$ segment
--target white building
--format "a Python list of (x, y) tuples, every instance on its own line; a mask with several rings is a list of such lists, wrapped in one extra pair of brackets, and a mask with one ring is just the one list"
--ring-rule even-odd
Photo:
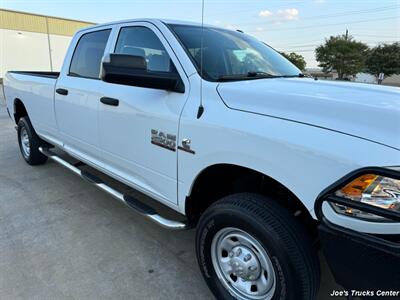
[[(366, 73), (358, 73), (354, 79), (355, 83), (356, 82), (368, 83), (377, 84), (377, 79), (374, 75)], [(387, 77), (385, 76), (384, 81), (383, 79), (382, 85), (387, 85), (400, 87), (400, 75), (394, 75)]]
[(59, 71), (62, 65), (64, 57), (73, 34), (80, 28), (94, 24), (86, 22), (33, 14), (0, 9), (0, 78), (3, 78), (5, 73), (10, 70), (41, 71)]
[(366, 83), (377, 83), (377, 80), (375, 76), (371, 74), (360, 72), (362, 73), (357, 73), (354, 79), (355, 82)]

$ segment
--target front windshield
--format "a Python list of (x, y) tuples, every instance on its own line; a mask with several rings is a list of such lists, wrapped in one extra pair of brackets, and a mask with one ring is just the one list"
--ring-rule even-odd
[[(193, 60), (198, 70), (200, 70), (201, 60), (201, 45), (203, 45), (203, 77), (208, 80), (214, 81), (218, 81), (225, 78), (231, 78), (235, 80), (254, 78), (260, 78), (280, 76), (298, 76), (302, 72), (290, 62), (277, 52), (268, 46), (254, 38), (241, 32), (234, 31), (210, 27), (205, 27), (185, 25), (169, 25)], [(200, 40), (203, 32), (203, 44)]]

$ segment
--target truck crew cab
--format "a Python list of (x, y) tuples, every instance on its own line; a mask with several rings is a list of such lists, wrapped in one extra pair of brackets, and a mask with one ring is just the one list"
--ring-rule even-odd
[[(348, 289), (382, 291), (399, 289), (400, 276), (400, 90), (396, 88), (350, 83), (319, 81), (306, 77), (293, 65), (270, 47), (244, 33), (209, 26), (173, 21), (143, 19), (110, 23), (79, 30), (73, 38), (60, 73), (48, 72), (8, 72), (4, 80), (7, 109), (17, 128), (21, 155), (29, 165), (43, 164), (49, 158), (69, 169), (151, 220), (169, 229), (196, 228), (196, 247), (198, 263), (207, 284), (218, 299), (314, 299), (318, 292), (320, 272), (317, 250), (321, 246), (337, 282)], [(184, 222), (167, 218), (146, 203), (113, 188), (97, 176), (81, 169), (81, 164), (87, 164), (185, 216)], [(59, 155), (61, 150), (82, 163), (74, 164)]]

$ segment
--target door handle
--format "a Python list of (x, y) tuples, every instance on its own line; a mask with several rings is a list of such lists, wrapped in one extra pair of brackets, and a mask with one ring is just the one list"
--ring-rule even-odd
[(68, 95), (68, 90), (62, 88), (58, 88), (57, 90), (56, 88), (56, 93), (60, 94), (61, 95)]
[(103, 104), (113, 106), (118, 106), (119, 104), (119, 100), (117, 99), (106, 97), (102, 97), (100, 100)]

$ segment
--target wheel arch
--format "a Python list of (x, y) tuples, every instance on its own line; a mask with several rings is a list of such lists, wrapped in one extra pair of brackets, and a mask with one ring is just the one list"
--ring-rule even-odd
[(17, 125), (18, 123), (18, 122), (20, 119), (21, 118), (28, 115), (26, 108), (23, 102), (20, 98), (15, 98), (13, 102), (14, 116), (14, 120)]
[(219, 163), (208, 166), (199, 172), (192, 184), (188, 195), (185, 202), (185, 214), (195, 225), (201, 215), (211, 204), (228, 195), (236, 193), (249, 192), (258, 193), (272, 198), (296, 216), (314, 234), (315, 221), (307, 208), (301, 200), (284, 184), (265, 173), (248, 167), (227, 163)]

